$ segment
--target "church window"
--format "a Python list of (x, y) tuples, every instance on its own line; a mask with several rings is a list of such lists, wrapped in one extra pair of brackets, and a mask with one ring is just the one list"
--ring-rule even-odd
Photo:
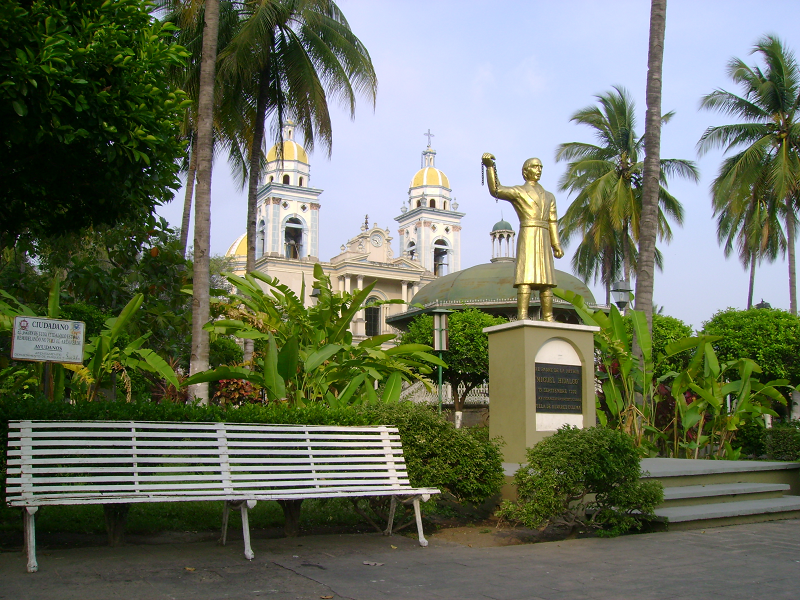
[(447, 210), (447, 202), (445, 201), (443, 201), (443, 210)]
[(284, 239), (285, 243), (285, 257), (291, 259), (298, 259), (302, 257), (302, 242), (303, 226), (299, 219), (292, 217), (286, 222)]
[(299, 180), (299, 186), (302, 187), (304, 183), (303, 177), (300, 177)]
[(417, 201), (417, 206), (418, 208), (422, 206), (422, 201), (420, 200)]
[(274, 176), (270, 176), (269, 178), (269, 182), (272, 183), (274, 180)]
[(290, 178), (288, 174), (283, 175), (282, 183), (289, 186), (290, 183)]
[(410, 241), (407, 246), (407, 254), (409, 259), (413, 261), (416, 260), (417, 253), (415, 241)]
[(263, 219), (259, 223), (257, 232), (256, 241), (256, 258), (263, 256), (265, 249), (265, 223)]
[(379, 299), (375, 297), (370, 297), (367, 302), (367, 305), (365, 309), (365, 332), (368, 337), (379, 335), (381, 330), (381, 310), (379, 306), (370, 306)]
[(435, 276), (443, 276), (447, 274), (448, 268), (448, 253), (447, 242), (441, 239), (434, 242), (434, 254), (433, 259), (434, 267), (433, 271)]
[(436, 208), (435, 199), (430, 199), (429, 206), (431, 208)]

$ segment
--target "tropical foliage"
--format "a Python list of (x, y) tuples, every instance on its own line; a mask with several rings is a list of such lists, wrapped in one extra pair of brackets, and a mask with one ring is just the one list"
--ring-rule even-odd
[[(741, 119), (740, 123), (709, 127), (698, 142), (698, 151), (703, 154), (715, 148), (721, 148), (732, 154), (725, 159), (712, 186), (713, 207), (718, 214), (730, 211), (732, 220), (745, 230), (742, 241), (745, 264), (772, 256), (781, 249), (781, 239), (785, 236), (789, 267), (790, 312), (797, 315), (795, 252), (797, 197), (800, 190), (800, 121), (797, 116), (800, 105), (800, 68), (793, 54), (775, 36), (765, 36), (756, 43), (751, 53), (760, 56), (765, 67), (747, 65), (743, 60), (734, 57), (728, 64), (727, 73), (745, 92), (740, 96), (720, 88), (702, 98), (701, 107)], [(778, 219), (784, 224), (785, 232), (775, 231)]]
[[(612, 91), (597, 96), (598, 106), (589, 106), (575, 113), (570, 121), (592, 127), (599, 144), (573, 142), (559, 145), (556, 154), (556, 160), (569, 162), (560, 182), (560, 189), (577, 195), (560, 220), (561, 237), (566, 241), (578, 236), (580, 242), (572, 261), (574, 271), (587, 280), (600, 280), (606, 287), (608, 304), (611, 282), (628, 278), (636, 271), (642, 202), (643, 139), (636, 135), (635, 105), (625, 88), (614, 87)], [(661, 162), (658, 220), (659, 239), (670, 241), (672, 234), (668, 218), (681, 225), (683, 217), (683, 206), (666, 189), (667, 177), (678, 176), (697, 181), (698, 171), (691, 161), (664, 158)], [(665, 123), (673, 116), (669, 113), (662, 118)], [(661, 265), (661, 255), (657, 254), (657, 263)]]
[(542, 527), (548, 525), (567, 526), (571, 531), (580, 526), (595, 529), (604, 528), (597, 533), (607, 536), (619, 535), (633, 528), (640, 529), (644, 521), (654, 518), (654, 510), (663, 500), (663, 489), (659, 481), (643, 481), (638, 452), (630, 436), (618, 431), (598, 427), (583, 429), (564, 427), (526, 451), (527, 462), (520, 467), (514, 477), (518, 495), (518, 501), (504, 501), (498, 513), (499, 517), (531, 527)]
[[(489, 361), (488, 352), (488, 336), (483, 332), (483, 328), (507, 322), (505, 318), (493, 316), (473, 308), (468, 308), (451, 313), (448, 318), (448, 327), (449, 349), (443, 356), (448, 365), (443, 371), (443, 380), (450, 384), (453, 391), (454, 411), (463, 411), (465, 400), (470, 391), (488, 380)], [(402, 335), (402, 343), (433, 344), (433, 317), (429, 315), (421, 315), (411, 322), (407, 332)]]
[(304, 307), (305, 283), (299, 297), (288, 286), (258, 271), (243, 277), (228, 274), (228, 281), (239, 291), (225, 308), (229, 318), (210, 322), (205, 327), (207, 331), (263, 342), (264, 351), (255, 355), (251, 367), (226, 366), (191, 376), (185, 385), (236, 378), (247, 380), (264, 389), (269, 401), (284, 401), (298, 406), (317, 401), (335, 407), (378, 401), (379, 395), (386, 401), (399, 400), (402, 382), (420, 380), (432, 371), (430, 365), (445, 364), (428, 352), (431, 347), (421, 344), (404, 344), (384, 349), (382, 345), (394, 339), (394, 334), (373, 336), (355, 345), (350, 330), (351, 321), (364, 307), (374, 283), (353, 294), (332, 292), (329, 278), (318, 263), (314, 267), (314, 289), (320, 290), (316, 304)]
[(168, 84), (167, 69), (183, 63), (184, 49), (169, 43), (173, 26), (154, 21), (144, 0), (89, 1), (76, 3), (65, 0), (22, 2), (14, 0), (0, 4), (0, 135), (0, 161), (3, 170), (0, 179), (0, 246), (13, 246), (19, 235), (35, 239), (83, 229), (88, 226), (138, 220), (150, 215), (155, 206), (169, 200), (177, 187), (177, 160), (184, 150), (178, 135), (182, 112), (188, 100)]
[(753, 309), (745, 311), (730, 308), (715, 313), (710, 320), (703, 322), (703, 333), (720, 337), (714, 344), (714, 348), (721, 361), (728, 361), (740, 357), (750, 358), (758, 363), (767, 379), (787, 379), (792, 386), (800, 385), (800, 363), (797, 359), (800, 354), (800, 318), (785, 311), (774, 309)]
[[(742, 357), (720, 362), (712, 345), (720, 340), (719, 336), (702, 335), (685, 338), (667, 345), (661, 355), (655, 355), (644, 312), (633, 310), (629, 314), (639, 347), (640, 355), (634, 354), (633, 341), (617, 308), (612, 306), (608, 315), (599, 310), (592, 311), (578, 294), (557, 289), (554, 293), (572, 304), (585, 323), (601, 328), (595, 335), (595, 343), (599, 356), (596, 375), (602, 384), (602, 394), (598, 394), (598, 418), (602, 424), (629, 434), (644, 455), (698, 458), (700, 454), (732, 459), (739, 457), (730, 443), (739, 427), (767, 415), (776, 416), (771, 405), (786, 402), (779, 389), (786, 387), (789, 381), (779, 379), (763, 384), (754, 376), (763, 372), (752, 359)], [(686, 367), (678, 372), (669, 371), (658, 377), (654, 373), (663, 371), (661, 365), (675, 356), (691, 351)]]

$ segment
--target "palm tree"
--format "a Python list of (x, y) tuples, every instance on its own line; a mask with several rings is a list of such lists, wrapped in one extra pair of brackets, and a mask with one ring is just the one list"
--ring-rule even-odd
[[(192, 316), (192, 337), (190, 367), (190, 375), (207, 370), (209, 365), (209, 333), (202, 328), (210, 320), (210, 227), (211, 173), (213, 146), (213, 125), (214, 86), (217, 52), (217, 39), (219, 20), (219, 0), (204, 0), (204, 24), (198, 94), (197, 127), (197, 190), (195, 204), (194, 250)], [(208, 384), (198, 384), (190, 389), (191, 395), (202, 403), (208, 403)]]
[(652, 333), (652, 317), (654, 278), (654, 271), (656, 260), (656, 239), (659, 234), (660, 226), (658, 205), (660, 201), (660, 182), (663, 177), (663, 163), (660, 159), (660, 136), (662, 123), (661, 108), (662, 74), (667, 0), (651, 0), (651, 8), (648, 55), (648, 67), (646, 91), (646, 116), (644, 142), (645, 158), (643, 170), (642, 194), (641, 235), (639, 242), (639, 251), (640, 257), (636, 272), (636, 280), (635, 303), (636, 309), (644, 311), (650, 332)]
[(795, 255), (796, 219), (797, 196), (800, 191), (800, 123), (797, 113), (800, 102), (800, 70), (792, 52), (786, 49), (777, 37), (768, 35), (758, 41), (750, 54), (759, 54), (766, 64), (764, 72), (757, 66), (751, 67), (736, 57), (728, 63), (728, 74), (735, 83), (743, 85), (744, 93), (741, 97), (720, 88), (702, 98), (701, 107), (739, 117), (744, 122), (728, 125), (709, 127), (698, 142), (698, 150), (701, 155), (713, 148), (722, 147), (727, 153), (743, 148), (723, 162), (712, 192), (714, 204), (725, 205), (727, 194), (763, 177), (764, 189), (777, 199), (774, 210), (779, 206), (785, 227), (789, 274), (790, 312), (797, 315)]
[(284, 0), (268, 2), (262, 1), (242, 5), (240, 29), (220, 55), (220, 77), (224, 85), (247, 95), (250, 101), (239, 138), (241, 156), (247, 156), (247, 164), (242, 166), (248, 180), (247, 252), (246, 271), (255, 270), (257, 188), (264, 162), (265, 123), (268, 116), (273, 118), (278, 151), (282, 152), (281, 135), (285, 119), (291, 115), (305, 134), (305, 146), (311, 150), (318, 138), (331, 153), (332, 131), (327, 98), (333, 95), (348, 105), (352, 119), (355, 111), (356, 93), (363, 90), (374, 103), (377, 87), (377, 79), (367, 50), (352, 32), (342, 12), (333, 0)]
[(783, 205), (768, 188), (764, 177), (767, 169), (762, 169), (753, 173), (760, 177), (755, 181), (746, 181), (743, 177), (734, 182), (740, 185), (738, 189), (723, 188), (729, 181), (716, 179), (712, 187), (714, 191), (713, 204), (717, 221), (717, 233), (719, 242), (723, 245), (725, 257), (729, 257), (736, 245), (740, 260), (744, 266), (750, 270), (747, 305), (748, 310), (752, 307), (753, 301), (755, 270), (758, 263), (765, 259), (771, 262), (777, 258), (778, 254), (786, 251), (787, 241), (781, 226), (781, 219), (783, 212)]
[[(610, 285), (616, 279), (627, 278), (636, 271), (639, 260), (638, 246), (642, 208), (642, 161), (643, 139), (636, 136), (635, 105), (625, 88), (617, 86), (610, 92), (596, 96), (598, 104), (581, 109), (572, 116), (571, 121), (588, 126), (595, 130), (599, 144), (575, 142), (559, 145), (556, 154), (557, 161), (569, 161), (567, 170), (560, 181), (560, 190), (576, 193), (576, 197), (560, 220), (562, 239), (567, 240), (576, 235), (582, 238), (572, 262), (574, 270), (585, 279), (600, 280), (606, 287), (607, 302), (610, 302)], [(664, 158), (661, 162), (661, 183), (659, 187), (658, 238), (668, 241), (673, 237), (668, 218), (681, 225), (683, 217), (682, 205), (666, 190), (667, 176), (676, 175), (698, 180), (696, 166), (690, 161)], [(661, 266), (661, 255), (656, 250), (655, 259), (657, 265)], [(665, 122), (672, 118), (670, 113), (661, 118)]]

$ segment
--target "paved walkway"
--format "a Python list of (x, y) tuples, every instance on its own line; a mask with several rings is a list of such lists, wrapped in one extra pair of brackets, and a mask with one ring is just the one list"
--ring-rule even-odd
[(693, 531), (629, 536), (610, 540), (594, 539), (489, 548), (472, 548), (452, 543), (432, 541), (429, 548), (420, 548), (413, 539), (402, 537), (385, 538), (377, 534), (305, 537), (292, 540), (254, 540), (255, 561), (244, 560), (240, 541), (223, 548), (210, 542), (154, 545), (132, 545), (116, 549), (96, 547), (39, 551), (40, 572), (26, 574), (24, 557), (18, 552), (0, 554), (0, 599), (108, 600), (117, 598), (129, 600), (294, 599), (481, 599), (512, 600), (560, 599), (577, 600), (589, 599), (674, 600), (745, 599), (795, 600), (800, 597), (800, 519)]

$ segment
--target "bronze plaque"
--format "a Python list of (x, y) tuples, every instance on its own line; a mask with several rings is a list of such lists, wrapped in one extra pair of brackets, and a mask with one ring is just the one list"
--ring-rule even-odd
[(545, 363), (535, 363), (536, 393), (536, 411), (544, 413), (567, 413), (582, 414), (582, 367), (575, 365), (564, 365)]

